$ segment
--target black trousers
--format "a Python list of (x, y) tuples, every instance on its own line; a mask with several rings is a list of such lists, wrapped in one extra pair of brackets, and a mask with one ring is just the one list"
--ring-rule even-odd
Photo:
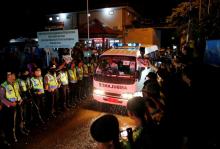
[(9, 107), (9, 108), (5, 106), (3, 106), (1, 113), (2, 111), (2, 125), (3, 131), (5, 135), (5, 139), (9, 142), (11, 142), (14, 136), (15, 138), (16, 136), (15, 132), (16, 130), (16, 107)]
[(70, 99), (69, 97), (70, 103), (71, 105), (75, 103), (78, 95), (77, 92), (78, 94), (78, 84), (76, 83), (69, 83), (69, 85), (70, 93), (69, 91)]
[(87, 96), (85, 97), (89, 96), (89, 89), (90, 77), (84, 77), (83, 80), (83, 86), (84, 96)]
[(47, 99), (46, 100), (46, 115), (48, 116), (55, 113), (57, 111), (58, 105), (57, 101), (57, 97), (58, 93), (57, 95), (57, 89), (52, 92), (46, 92)]
[(65, 108), (69, 106), (69, 89), (68, 85), (62, 85), (60, 88), (60, 96), (61, 108)]
[(43, 122), (43, 120), (45, 117), (45, 106), (43, 96), (43, 94), (39, 95), (35, 94), (33, 96), (32, 106), (33, 114), (33, 119), (36, 121)]
[(83, 80), (78, 80), (78, 100), (82, 99), (83, 97)]

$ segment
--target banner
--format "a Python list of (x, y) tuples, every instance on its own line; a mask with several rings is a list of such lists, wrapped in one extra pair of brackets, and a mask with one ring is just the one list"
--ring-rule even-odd
[(72, 48), (74, 47), (76, 42), (78, 42), (79, 38), (78, 35), (78, 31), (77, 29), (75, 30), (69, 30), (51, 31), (37, 32), (37, 33), (39, 48)]

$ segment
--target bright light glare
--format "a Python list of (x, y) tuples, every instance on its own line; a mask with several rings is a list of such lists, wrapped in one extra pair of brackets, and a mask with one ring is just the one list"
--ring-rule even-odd
[(104, 90), (94, 89), (93, 93), (94, 91), (94, 94), (101, 95), (105, 95), (105, 94)]
[(143, 96), (142, 92), (135, 92), (133, 96), (136, 97), (143, 97)]
[(52, 21), (54, 19), (51, 17), (50, 16), (49, 21)]
[(104, 8), (104, 14), (107, 16), (115, 14), (114, 13), (113, 9), (111, 8)]
[(59, 20), (60, 20), (60, 17), (57, 16), (56, 19)]
[(121, 132), (121, 137), (127, 137), (128, 135), (127, 131), (126, 130)]
[(64, 20), (66, 19), (67, 15), (68, 14), (62, 13), (61, 12), (60, 17), (63, 21)]
[(130, 93), (124, 93), (120, 96), (124, 99), (129, 99), (133, 98), (133, 95)]
[(11, 39), (9, 42), (11, 43), (15, 43), (17, 41), (15, 39)]

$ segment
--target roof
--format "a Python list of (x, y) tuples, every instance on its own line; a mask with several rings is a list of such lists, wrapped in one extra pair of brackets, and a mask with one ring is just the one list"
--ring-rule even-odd
[(137, 55), (138, 50), (136, 49), (131, 49), (133, 48), (129, 49), (112, 49), (108, 50), (101, 55), (104, 56), (109, 55), (122, 56), (129, 56), (136, 57)]
[[(94, 38), (101, 37), (116, 37), (120, 34), (122, 34), (118, 31), (116, 31), (107, 26), (104, 26), (102, 22), (101, 22), (97, 19), (92, 19), (94, 20), (90, 20), (89, 26), (90, 32), (90, 37)], [(82, 25), (79, 28), (79, 35), (82, 37), (83, 36), (87, 37), (88, 30), (87, 29), (87, 23)]]

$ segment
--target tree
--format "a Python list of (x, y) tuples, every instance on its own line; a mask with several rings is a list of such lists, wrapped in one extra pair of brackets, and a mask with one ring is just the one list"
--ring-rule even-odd
[(184, 2), (180, 3), (177, 7), (172, 10), (172, 14), (171, 15), (167, 17), (167, 21), (170, 25), (168, 26), (177, 27), (177, 31), (181, 37), (186, 39), (182, 39), (183, 45), (183, 43), (191, 40), (194, 41), (197, 49), (200, 49), (200, 54), (202, 54), (201, 52), (204, 51), (205, 45), (205, 41), (206, 39), (215, 38), (220, 38), (220, 0), (189, 0), (188, 2)]

